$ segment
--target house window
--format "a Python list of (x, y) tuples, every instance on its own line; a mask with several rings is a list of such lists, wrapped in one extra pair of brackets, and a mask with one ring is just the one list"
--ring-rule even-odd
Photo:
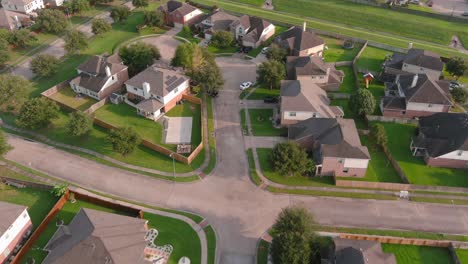
[(27, 217), (27, 213), (24, 213), (23, 216), (23, 218), (26, 218)]
[(349, 169), (350, 168), (344, 168), (343, 171), (343, 173), (348, 173)]
[(242, 28), (239, 28), (239, 34), (242, 34), (243, 31)]
[(289, 116), (294, 117), (296, 116), (296, 112), (291, 112), (290, 111)]
[(314, 118), (317, 117), (317, 113), (313, 113), (313, 116)]

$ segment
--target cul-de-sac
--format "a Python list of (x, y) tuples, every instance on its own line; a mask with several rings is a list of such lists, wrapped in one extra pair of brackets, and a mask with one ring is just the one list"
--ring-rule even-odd
[(0, 264), (468, 264), (468, 0), (0, 0)]

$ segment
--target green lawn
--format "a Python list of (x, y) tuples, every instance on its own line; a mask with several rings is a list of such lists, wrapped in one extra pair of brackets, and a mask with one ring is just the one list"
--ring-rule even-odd
[(261, 240), (258, 246), (257, 251), (257, 264), (267, 264), (268, 262), (268, 253), (270, 245), (270, 243), (264, 240)]
[(364, 71), (368, 70), (374, 72), (380, 72), (381, 70), (381, 66), (385, 59), (387, 55), (392, 54), (393, 54), (393, 52), (386, 50), (369, 46), (367, 46), (362, 54), (357, 61), (356, 65), (360, 70)]
[(468, 187), (468, 183), (466, 171), (462, 170), (444, 168), (428, 167), (424, 162), (422, 157), (413, 157), (409, 148), (412, 136), (416, 134), (416, 126), (406, 124), (386, 123), (382, 123), (386, 130), (389, 142), (388, 147), (392, 155), (397, 161), (412, 184), (429, 185), (435, 185), (461, 187)]
[(247, 135), (249, 134), (248, 132), (248, 128), (246, 122), (246, 114), (245, 109), (241, 109), (240, 112), (241, 127), (243, 131), (243, 133)]
[(205, 103), (207, 104), (208, 120), (208, 140), (210, 151), (210, 158), (208, 166), (202, 171), (206, 174), (209, 174), (214, 168), (216, 164), (216, 147), (215, 128), (214, 119), (213, 106), (213, 102), (212, 97), (208, 96), (207, 95)]
[(195, 43), (199, 43), (200, 41), (200, 39), (195, 37), (191, 31), (187, 32), (183, 30), (181, 30), (176, 36), (186, 39), (191, 42)]
[(456, 251), (457, 255), (462, 264), (467, 264), (468, 262), (468, 250), (459, 249), (457, 250)]
[(338, 92), (343, 93), (353, 93), (356, 89), (356, 84), (355, 79), (352, 68), (349, 66), (342, 66), (340, 67), (336, 67), (337, 70), (342, 70), (345, 74), (345, 76), (343, 82), (340, 86), (340, 88)]
[(77, 109), (83, 111), (89, 108), (89, 107), (98, 102), (94, 99), (86, 96), (76, 97), (77, 94), (69, 87), (60, 90), (56, 93), (51, 96), (51, 98), (62, 103), (75, 109)]
[(260, 148), (256, 150), (257, 152), (262, 172), (265, 177), (274, 182), (286, 185), (295, 186), (326, 186), (333, 185), (333, 177), (312, 177), (297, 175), (293, 176), (289, 176), (282, 175), (274, 171), (270, 158), (271, 156), (272, 149)]
[(234, 46), (226, 47), (228, 48), (223, 48), (223, 49), (215, 47), (211, 45), (210, 44), (207, 48), (206, 46), (207, 51), (208, 51), (215, 54), (230, 53), (236, 53), (238, 51), (238, 47)]
[(28, 214), (29, 214), (34, 228), (38, 227), (50, 210), (55, 204), (57, 202), (57, 198), (50, 193), (49, 191), (30, 188), (28, 187), (19, 189), (15, 187), (11, 187), (0, 183), (0, 201), (22, 205), (27, 206), (28, 208)]
[(208, 253), (208, 264), (215, 264), (216, 252), (216, 235), (212, 226), (208, 226), (204, 228), (204, 229), (207, 241)]
[(287, 129), (283, 128), (277, 128), (273, 127), (272, 121), (273, 115), (273, 109), (248, 109), (249, 114), (251, 123), (252, 132), (254, 136), (287, 136)]
[(26, 48), (15, 48), (10, 51), (10, 58), (8, 62), (11, 63), (20, 58), (20, 57), (25, 55), (33, 49), (38, 48), (42, 45), (46, 45), (46, 44), (51, 42), (57, 38), (57, 36), (55, 35), (43, 32), (36, 32), (36, 36), (37, 40), (34, 44)]
[(453, 261), (447, 248), (441, 248), (421, 246), (406, 245), (388, 244), (382, 244), (382, 248), (384, 252), (391, 253), (395, 254), (398, 264), (425, 264), (429, 263), (434, 264), (452, 264)]
[(362, 47), (362, 44), (356, 42), (352, 49), (344, 49), (343, 46), (344, 40), (323, 36), (319, 36), (325, 40), (326, 45), (329, 49), (324, 50), (324, 54), (325, 62), (352, 61), (356, 56)]
[(265, 97), (270, 96), (276, 97), (280, 95), (280, 89), (276, 89), (260, 88), (254, 88), (254, 90), (247, 98), (247, 100), (263, 100)]
[(255, 185), (259, 186), (262, 184), (262, 180), (257, 173), (255, 163), (253, 156), (253, 152), (252, 149), (249, 148), (246, 152), (248, 160), (249, 166), (249, 170), (250, 176)]

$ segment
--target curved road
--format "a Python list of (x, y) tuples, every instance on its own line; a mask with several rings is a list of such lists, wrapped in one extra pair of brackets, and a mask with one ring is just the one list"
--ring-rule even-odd
[(276, 195), (259, 189), (251, 183), (248, 174), (248, 165), (245, 153), (245, 143), (241, 133), (239, 112), (240, 110), (238, 85), (241, 80), (255, 80), (255, 66), (252, 62), (233, 58), (218, 58), (217, 61), (223, 70), (226, 81), (225, 89), (215, 101), (217, 150), (218, 165), (214, 173), (203, 180), (193, 183), (176, 184), (106, 166), (53, 148), (39, 143), (35, 143), (12, 137), (8, 141), (15, 148), (7, 154), (6, 158), (44, 172), (58, 178), (73, 182), (85, 187), (128, 199), (171, 208), (196, 212), (206, 217), (216, 230), (218, 235), (218, 262), (223, 264), (254, 263), (257, 239), (271, 226), (281, 209), (292, 204), (304, 204), (315, 216), (316, 220), (322, 224), (374, 228), (402, 229), (461, 234), (468, 234), (468, 207), (437, 204), (416, 203), (404, 201), (385, 201), (286, 195)]

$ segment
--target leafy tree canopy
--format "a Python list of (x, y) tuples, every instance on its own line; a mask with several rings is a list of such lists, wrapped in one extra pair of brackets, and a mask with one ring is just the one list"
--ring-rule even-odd
[(154, 60), (158, 60), (161, 56), (158, 48), (150, 44), (142, 42), (137, 42), (128, 46), (122, 47), (119, 51), (119, 55), (122, 60), (124, 64), (128, 66), (129, 74), (133, 76), (142, 71), (151, 65), (152, 65)]
[(39, 76), (43, 77), (50, 76), (56, 73), (58, 69), (60, 61), (55, 57), (51, 55), (47, 54), (39, 54), (31, 60), (31, 68), (33, 73)]
[(15, 112), (19, 110), (28, 97), (28, 93), (33, 89), (32, 83), (20, 76), (8, 74), (0, 74), (0, 107), (2, 111)]
[(281, 62), (273, 60), (269, 60), (260, 64), (257, 70), (257, 76), (258, 74), (257, 80), (259, 83), (268, 87), (271, 89), (276, 88), (274, 89), (279, 89), (281, 80), (284, 80), (286, 76), (286, 72), (284, 64)]
[(39, 26), (41, 28), (50, 33), (59, 33), (63, 31), (67, 28), (68, 24), (67, 18), (63, 12), (57, 9), (42, 9), (39, 13), (36, 22)]
[(17, 125), (23, 128), (35, 130), (43, 128), (49, 125), (52, 119), (56, 118), (58, 115), (59, 109), (58, 105), (54, 102), (48, 99), (43, 97), (35, 98), (29, 100), (24, 103), (20, 110), (18, 117), (16, 121)]
[(141, 141), (139, 136), (133, 128), (129, 127), (122, 127), (124, 128), (112, 129), (109, 133), (108, 139), (111, 143), (113, 147), (114, 151), (115, 151), (125, 156), (133, 152), (134, 150)]

